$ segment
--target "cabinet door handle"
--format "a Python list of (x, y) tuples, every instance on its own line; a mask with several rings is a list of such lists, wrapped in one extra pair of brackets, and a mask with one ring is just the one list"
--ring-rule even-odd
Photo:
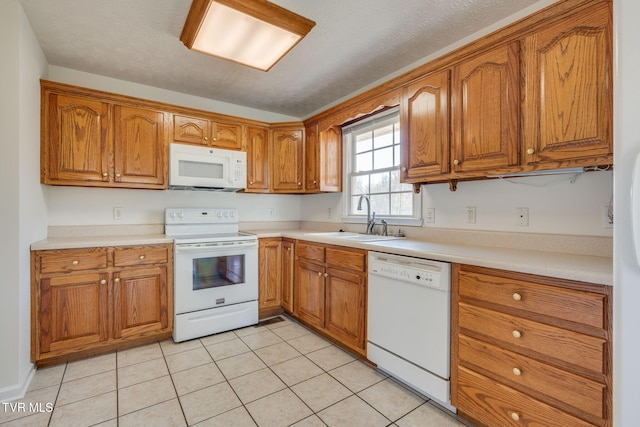
[(255, 183), (252, 181), (251, 181), (248, 183), (252, 185)]
[(456, 159), (453, 161), (454, 166), (455, 165), (459, 165), (460, 163), (460, 161)]
[(139, 258), (140, 260), (144, 260), (145, 259), (145, 255), (140, 255)]
[(300, 182), (298, 182), (297, 185), (300, 186), (303, 184)]
[(522, 373), (520, 369), (516, 367), (512, 369), (513, 374), (516, 376), (520, 376)]
[(535, 150), (533, 148), (529, 148), (528, 150), (527, 148), (527, 154), (531, 155), (535, 153)]
[(102, 279), (100, 282), (101, 285), (104, 285), (108, 282), (104, 279)]
[(78, 265), (79, 263), (79, 261), (77, 260), (73, 260), (72, 263), (74, 265)]
[(107, 176), (108, 178), (108, 173), (107, 172), (103, 172), (102, 175), (102, 176), (106, 178)]
[(205, 136), (204, 139), (204, 141), (208, 141), (208, 137)]
[(515, 329), (512, 333), (513, 337), (517, 339), (521, 337), (522, 335), (522, 333), (520, 331), (516, 330)]
[(116, 173), (115, 176), (116, 178), (120, 178), (121, 176), (121, 174), (120, 173)]
[(407, 167), (406, 166), (402, 166), (401, 169), (402, 172), (406, 172), (407, 171)]
[(522, 298), (521, 294), (520, 294), (516, 292), (512, 296), (515, 301), (520, 301)]
[(318, 272), (318, 276), (322, 276), (322, 272)]
[(120, 282), (120, 278), (115, 278), (114, 281), (115, 283), (119, 283)]
[(324, 276), (325, 278), (329, 276), (328, 273), (324, 273)]
[(520, 419), (520, 415), (516, 412), (512, 412), (511, 414), (511, 418), (515, 421), (519, 421)]

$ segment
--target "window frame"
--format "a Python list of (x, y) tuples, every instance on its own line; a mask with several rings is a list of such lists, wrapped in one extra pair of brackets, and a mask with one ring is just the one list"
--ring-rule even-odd
[[(356, 172), (355, 134), (363, 130), (372, 130), (377, 127), (382, 127), (392, 122), (400, 123), (399, 116), (399, 107), (393, 107), (342, 128), (343, 143), (344, 173), (346, 180), (343, 190), (343, 216), (342, 221), (346, 223), (366, 223), (366, 207), (363, 206), (362, 214), (352, 214), (352, 204), (356, 203), (353, 194), (353, 177), (397, 170), (400, 176), (400, 161), (394, 166), (362, 172)], [(383, 219), (390, 225), (403, 226), (419, 226), (423, 225), (422, 212), (422, 196), (414, 192), (411, 184), (404, 184), (411, 186), (412, 204), (412, 214), (407, 216), (389, 215), (382, 215), (376, 212), (376, 221)], [(399, 138), (396, 145), (394, 140), (393, 146), (401, 144)], [(393, 191), (379, 194), (393, 194)], [(366, 194), (370, 197), (371, 191)], [(376, 151), (374, 146), (371, 151)], [(400, 149), (400, 157), (403, 151)]]

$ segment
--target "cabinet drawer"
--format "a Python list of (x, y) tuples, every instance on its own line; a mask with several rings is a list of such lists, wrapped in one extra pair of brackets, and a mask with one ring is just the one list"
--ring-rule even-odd
[(458, 371), (457, 398), (456, 406), (460, 410), (487, 425), (492, 426), (521, 425), (525, 426), (566, 427), (593, 426), (593, 425), (551, 406), (541, 402), (526, 395), (463, 367), (459, 366)]
[(459, 296), (486, 301), (517, 309), (541, 314), (598, 328), (605, 328), (605, 295), (582, 291), (559, 288), (525, 281), (472, 272), (461, 271), (459, 275)]
[(329, 266), (334, 267), (340, 267), (353, 270), (360, 272), (366, 271), (366, 257), (365, 253), (331, 248), (326, 248), (326, 261)]
[(78, 271), (99, 269), (103, 269), (107, 267), (107, 253), (105, 249), (101, 249), (93, 252), (81, 251), (66, 251), (59, 253), (40, 253), (40, 273), (44, 274), (55, 273), (64, 273)]
[(507, 382), (515, 383), (578, 409), (586, 413), (602, 419), (605, 415), (605, 409), (603, 397), (606, 389), (605, 385), (562, 370), (535, 360), (466, 336), (459, 336), (459, 360), (462, 365), (478, 367)]
[(163, 246), (164, 247), (140, 247), (117, 249), (114, 252), (114, 266), (118, 267), (129, 266), (153, 264), (164, 263), (168, 262), (168, 248)]
[(307, 243), (303, 242), (298, 242), (296, 249), (296, 255), (300, 258), (305, 258), (313, 261), (320, 262), (325, 262), (325, 248), (322, 246)]
[(522, 351), (528, 354), (536, 354), (549, 357), (564, 363), (578, 366), (597, 373), (605, 373), (604, 355), (606, 350), (606, 341), (601, 339), (537, 322), (478, 307), (464, 303), (459, 303), (459, 325), (461, 331), (469, 331), (471, 335), (483, 336), (501, 343), (517, 351)]

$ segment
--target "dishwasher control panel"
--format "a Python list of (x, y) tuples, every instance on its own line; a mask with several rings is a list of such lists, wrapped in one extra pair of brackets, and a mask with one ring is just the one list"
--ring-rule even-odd
[(369, 252), (369, 275), (373, 275), (414, 284), (448, 291), (450, 288), (450, 264), (448, 263), (417, 258), (380, 253)]

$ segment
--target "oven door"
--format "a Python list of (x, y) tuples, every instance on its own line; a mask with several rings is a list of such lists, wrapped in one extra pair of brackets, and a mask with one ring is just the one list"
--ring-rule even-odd
[(175, 270), (174, 281), (176, 314), (184, 313), (224, 306), (255, 300), (258, 298), (258, 246), (256, 241), (249, 242), (234, 242), (228, 245), (224, 245), (219, 242), (214, 246), (186, 244), (175, 244)]

